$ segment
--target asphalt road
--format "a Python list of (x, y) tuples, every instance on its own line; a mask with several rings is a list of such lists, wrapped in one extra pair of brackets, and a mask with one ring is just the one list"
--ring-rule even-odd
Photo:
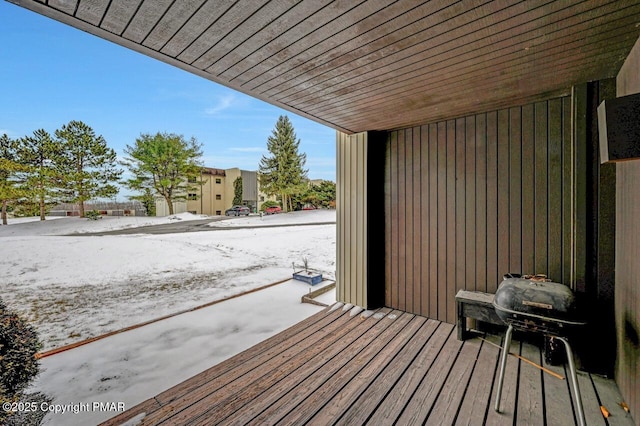
[(202, 220), (176, 221), (171, 223), (130, 228), (120, 229), (111, 231), (97, 232), (95, 233), (69, 234), (75, 236), (93, 236), (116, 235), (145, 234), (164, 234), (228, 230), (251, 228), (283, 227), (290, 226), (298, 226), (319, 225), (334, 224), (337, 222), (324, 222), (300, 224), (286, 224), (270, 225), (221, 227), (209, 226), (210, 223), (231, 219), (231, 217), (222, 217), (214, 217)]

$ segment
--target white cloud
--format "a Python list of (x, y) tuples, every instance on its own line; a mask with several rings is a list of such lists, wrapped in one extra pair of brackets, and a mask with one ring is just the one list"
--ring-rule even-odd
[(225, 110), (229, 108), (235, 103), (236, 99), (233, 94), (228, 94), (223, 96), (219, 97), (217, 104), (212, 107), (205, 109), (205, 113), (208, 115), (216, 115)]

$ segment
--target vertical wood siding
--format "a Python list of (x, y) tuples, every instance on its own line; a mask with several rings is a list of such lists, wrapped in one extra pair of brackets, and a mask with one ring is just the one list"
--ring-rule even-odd
[(452, 323), (455, 319), (454, 296), (459, 289), (495, 292), (503, 274), (509, 272), (546, 274), (556, 281), (569, 284), (571, 235), (570, 210), (571, 200), (571, 98), (558, 98), (549, 101), (389, 132), (385, 173), (386, 259), (386, 305)]
[(367, 307), (367, 216), (366, 212), (367, 198), (366, 178), (367, 174), (367, 134), (363, 133), (348, 135), (337, 132), (337, 207), (337, 246), (336, 273), (337, 295), (338, 300), (363, 307)]
[[(637, 424), (640, 424), (640, 290), (638, 282), (640, 275), (640, 241), (637, 234), (640, 227), (640, 160), (616, 163), (616, 207), (615, 310), (617, 337), (616, 381), (625, 400), (629, 406)], [(640, 40), (637, 41), (617, 77), (617, 95), (622, 96), (640, 93), (640, 76), (638, 72), (640, 65)]]

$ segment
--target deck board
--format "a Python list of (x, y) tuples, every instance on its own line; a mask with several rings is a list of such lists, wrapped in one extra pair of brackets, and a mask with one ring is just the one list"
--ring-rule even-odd
[(432, 409), (427, 416), (426, 421), (426, 425), (432, 425), (453, 424), (459, 408), (464, 398), (465, 392), (481, 347), (481, 341), (477, 339), (473, 339), (465, 342), (459, 355), (448, 376), (445, 384), (442, 388)]
[[(331, 383), (327, 385), (327, 381), (346, 375), (356, 374), (352, 368), (342, 368), (350, 363), (354, 358), (362, 355), (366, 357), (371, 352), (381, 348), (414, 317), (410, 314), (405, 314), (398, 318), (399, 311), (393, 311), (390, 316), (396, 316), (396, 320), (392, 320), (389, 316), (379, 319), (376, 325), (363, 334), (363, 338), (355, 341), (345, 341), (346, 347), (338, 351), (332, 351), (331, 362), (325, 363), (296, 388), (291, 392), (287, 392), (275, 403), (257, 417), (248, 422), (249, 419), (243, 419), (240, 424), (257, 424), (275, 423), (279, 420), (289, 418), (291, 423), (295, 423), (295, 419), (300, 417), (308, 412), (301, 407), (313, 407), (321, 403), (331, 392)], [(298, 381), (298, 372), (291, 376), (294, 382)], [(379, 340), (372, 345), (371, 336), (376, 336)], [(313, 368), (316, 362), (311, 362), (307, 368)]]
[[(268, 388), (286, 375), (298, 365), (304, 364), (308, 359), (322, 352), (322, 346), (315, 344), (320, 337), (325, 336), (333, 343), (338, 345), (342, 342), (350, 340), (342, 338), (357, 329), (353, 321), (349, 321), (349, 316), (343, 314), (339, 319), (333, 322), (328, 326), (309, 335), (307, 339), (297, 342), (283, 352), (264, 354), (245, 363), (249, 366), (242, 365), (230, 372), (224, 381), (216, 380), (215, 391), (211, 392), (208, 385), (189, 395), (167, 405), (154, 416), (144, 419), (152, 424), (170, 419), (172, 424), (180, 424), (197, 418), (206, 419), (212, 412), (217, 411), (216, 416), (223, 418), (230, 414), (242, 405), (250, 402), (262, 391)], [(197, 403), (191, 403), (195, 399)], [(359, 334), (359, 330), (354, 333)], [(280, 348), (275, 348), (275, 352)]]
[(334, 321), (346, 312), (341, 309), (336, 309), (339, 305), (334, 305), (333, 309), (326, 309), (251, 347), (233, 357), (219, 363), (206, 370), (147, 400), (140, 403), (118, 416), (106, 421), (102, 425), (107, 426), (118, 425), (142, 413), (148, 413), (155, 412), (154, 408), (160, 409), (169, 403), (183, 396), (187, 395), (210, 382), (214, 382), (221, 375), (232, 370), (235, 366), (240, 366), (255, 358), (257, 354), (276, 348), (281, 342), (296, 338), (302, 340), (311, 333)]
[(171, 389), (158, 395), (155, 399), (163, 405), (174, 400), (179, 396), (188, 394), (207, 383), (238, 367), (243, 367), (247, 370), (251, 369), (254, 364), (262, 359), (267, 359), (280, 351), (283, 345), (287, 344), (291, 345), (309, 338), (319, 338), (319, 335), (314, 336), (314, 332), (327, 327), (336, 328), (349, 321), (345, 310), (337, 309), (333, 311), (321, 311), (320, 315), (309, 318), (298, 328), (291, 328), (280, 333), (217, 365)]
[[(371, 359), (362, 369), (358, 371), (348, 380), (343, 376), (335, 376), (330, 380), (338, 381), (339, 391), (334, 393), (333, 397), (323, 404), (327, 408), (316, 412), (314, 416), (309, 419), (305, 424), (324, 426), (341, 417), (344, 412), (352, 406), (365, 389), (376, 388), (380, 382), (379, 373), (394, 370), (389, 366), (396, 363), (401, 364), (400, 358), (404, 349), (410, 342), (398, 335)], [(416, 333), (422, 330), (433, 330), (435, 326), (434, 321), (430, 321), (423, 317), (415, 317), (407, 327), (417, 327)], [(411, 341), (417, 341), (417, 337)]]
[[(600, 403), (596, 389), (590, 375), (582, 374), (582, 372), (578, 372), (578, 384), (581, 394), (581, 398), (583, 402), (586, 423), (590, 426), (605, 426), (607, 424), (600, 410)], [(609, 425), (615, 424), (615, 420), (613, 423), (609, 421)]]
[(464, 343), (458, 340), (455, 334), (451, 334), (443, 347), (441, 352), (427, 372), (423, 376), (421, 381), (413, 396), (403, 408), (398, 419), (398, 424), (422, 424), (427, 417), (431, 408), (439, 395), (441, 390), (450, 371), (453, 367)]
[(466, 395), (459, 409), (455, 423), (457, 425), (484, 425), (484, 415), (488, 408), (488, 400), (486, 395), (491, 395), (492, 391), (492, 385), (495, 373), (499, 360), (500, 349), (486, 341), (481, 341), (482, 343), (478, 357), (466, 391)]
[(618, 389), (614, 382), (598, 375), (589, 375), (594, 384), (600, 404), (604, 406), (609, 411), (610, 415), (607, 419), (607, 423), (611, 426), (626, 425), (633, 424), (633, 420), (630, 414), (624, 411), (620, 404), (623, 401)]
[[(520, 361), (520, 370), (518, 388), (517, 417), (522, 424), (533, 425), (544, 425), (543, 398), (542, 389), (543, 371), (525, 362)], [(520, 356), (532, 361), (537, 364), (541, 364), (541, 354), (539, 349), (529, 344), (522, 344), (520, 348)]]
[[(508, 357), (500, 414), (494, 411), (495, 392), (499, 365), (501, 336), (488, 334), (459, 342), (454, 325), (387, 308), (362, 312), (352, 311), (349, 306), (336, 305), (195, 376), (107, 421), (102, 425), (119, 425), (135, 416), (139, 425), (187, 425), (308, 424), (312, 425), (393, 424), (483, 425), (520, 424), (576, 424), (573, 405), (567, 380), (557, 378), (513, 356)], [(618, 405), (622, 401), (614, 381), (581, 371), (578, 377), (588, 425), (633, 425), (633, 418)], [(511, 351), (564, 376), (568, 374), (565, 366), (546, 365), (539, 345), (520, 340), (523, 336), (514, 335)], [(612, 415), (605, 423), (599, 405), (604, 405)]]
[[(391, 326), (372, 344), (367, 345), (366, 349), (357, 352), (337, 373), (333, 374), (308, 398), (303, 403), (298, 405), (286, 416), (281, 419), (280, 424), (307, 424), (313, 416), (315, 418), (312, 424), (325, 425), (338, 415), (340, 408), (340, 404), (335, 407), (332, 401), (341, 401), (348, 402), (350, 393), (356, 388), (342, 389), (352, 380), (355, 384), (359, 380), (365, 381), (375, 372), (377, 366), (384, 368), (387, 357), (391, 357), (401, 349), (406, 340), (400, 334), (406, 332), (414, 334), (426, 320), (424, 317), (417, 318), (413, 317), (401, 324), (402, 318), (394, 322), (395, 327)], [(404, 313), (403, 318), (409, 315)]]
[(422, 360), (418, 356), (423, 353), (424, 349), (430, 347), (438, 350), (451, 331), (449, 327), (440, 327), (440, 322), (430, 319), (425, 325), (423, 332), (418, 334), (410, 340), (403, 353), (387, 368), (380, 374), (373, 386), (366, 387), (360, 396), (339, 419), (341, 424), (365, 424), (369, 417), (386, 397), (409, 368)]
[(413, 395), (425, 374), (438, 358), (438, 356), (447, 341), (450, 341), (453, 327), (447, 324), (442, 324), (438, 329), (443, 331), (437, 337), (437, 339), (432, 339), (431, 344), (425, 346), (414, 363), (415, 368), (409, 368), (405, 373), (397, 384), (377, 408), (373, 413), (366, 423), (373, 425), (384, 423), (385, 419), (396, 419), (401, 413), (405, 405), (405, 395)]
[[(507, 360), (500, 407), (500, 414), (494, 410), (495, 398), (495, 389), (497, 388), (498, 376), (498, 371), (494, 376), (493, 391), (490, 396), (490, 404), (487, 411), (486, 424), (497, 425), (510, 425), (514, 424), (513, 419), (515, 415), (516, 399), (517, 378), (519, 363), (517, 358), (509, 356)], [(511, 345), (510, 352), (515, 353), (519, 353), (520, 342), (516, 341), (512, 341)], [(499, 372), (499, 363), (497, 369)]]
[[(569, 392), (568, 371), (563, 365), (552, 365), (547, 363), (543, 356), (543, 366), (564, 378), (562, 380), (546, 374), (543, 377), (543, 386), (547, 415), (547, 420), (556, 424), (571, 424), (575, 423), (575, 418), (574, 411), (572, 404), (567, 402), (550, 396), (555, 394)], [(599, 406), (597, 400), (593, 409), (600, 413)], [(583, 395), (583, 400), (586, 406), (586, 402), (584, 395), (590, 395), (586, 391)], [(580, 383), (581, 389), (583, 388), (582, 383)], [(599, 423), (592, 423), (596, 425)]]

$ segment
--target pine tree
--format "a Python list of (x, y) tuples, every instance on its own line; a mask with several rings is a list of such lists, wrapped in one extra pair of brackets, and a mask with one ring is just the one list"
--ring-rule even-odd
[(335, 203), (336, 197), (336, 185), (333, 181), (322, 180), (318, 185), (310, 184), (301, 198), (303, 202), (308, 203), (316, 207), (330, 208)]
[(154, 135), (143, 134), (136, 140), (134, 146), (126, 145), (125, 152), (129, 157), (122, 162), (129, 170), (134, 177), (124, 182), (127, 187), (144, 193), (147, 189), (164, 198), (168, 205), (170, 215), (174, 214), (173, 202), (177, 201), (186, 200), (189, 192), (196, 192), (203, 182), (198, 180), (201, 170), (201, 146), (194, 137), (188, 141), (181, 135), (158, 133)]
[(27, 136), (20, 139), (17, 151), (17, 158), (19, 163), (25, 166), (22, 176), (22, 180), (24, 193), (39, 206), (40, 220), (45, 221), (46, 205), (59, 200), (59, 192), (57, 188), (59, 179), (58, 173), (55, 168), (60, 159), (62, 154), (60, 145), (55, 143), (49, 133), (42, 129), (33, 132), (33, 136)]
[(61, 178), (59, 183), (69, 201), (78, 203), (81, 218), (85, 216), (84, 202), (94, 198), (111, 198), (118, 193), (117, 183), (122, 173), (116, 166), (117, 162), (115, 151), (107, 146), (105, 139), (101, 135), (97, 136), (91, 127), (80, 121), (72, 121), (55, 131), (55, 135), (62, 152), (56, 165)]
[(141, 194), (135, 195), (129, 197), (130, 200), (136, 200), (141, 202), (144, 208), (147, 216), (156, 216), (156, 207), (154, 194), (150, 188), (143, 188)]
[(18, 144), (16, 140), (9, 138), (7, 134), (3, 134), (0, 138), (0, 191), (1, 213), (2, 224), (7, 226), (7, 215), (8, 203), (25, 195), (24, 189), (19, 186), (19, 181), (17, 177), (19, 172), (24, 171), (24, 166), (18, 163), (17, 152)]
[(271, 155), (270, 157), (262, 156), (259, 168), (259, 179), (262, 190), (269, 195), (279, 195), (282, 201), (283, 211), (288, 211), (292, 209), (291, 200), (292, 195), (303, 191), (307, 172), (304, 168), (306, 161), (306, 154), (298, 152), (300, 141), (296, 136), (294, 128), (287, 115), (279, 117), (275, 127), (267, 141), (267, 148)]
[(239, 177), (235, 179), (233, 184), (234, 186), (234, 194), (233, 205), (242, 205), (243, 197), (243, 180), (241, 176), (239, 176)]

